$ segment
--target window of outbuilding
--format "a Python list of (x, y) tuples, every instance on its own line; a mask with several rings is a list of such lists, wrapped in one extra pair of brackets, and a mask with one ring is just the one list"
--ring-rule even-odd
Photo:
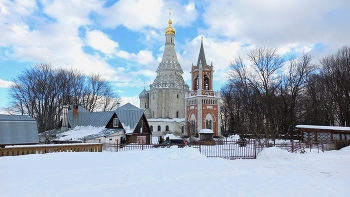
[(113, 127), (118, 127), (119, 123), (119, 119), (117, 118), (113, 118)]

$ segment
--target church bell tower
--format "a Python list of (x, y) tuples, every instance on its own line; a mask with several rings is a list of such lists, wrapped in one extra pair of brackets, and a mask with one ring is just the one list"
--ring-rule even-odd
[(213, 92), (213, 64), (207, 65), (203, 44), (203, 39), (202, 37), (201, 44), (197, 64), (192, 66), (191, 71), (191, 92), (185, 96), (186, 106), (185, 110), (186, 118), (186, 128), (188, 136), (197, 136), (199, 131), (202, 129), (210, 129), (214, 132), (214, 136), (221, 136), (220, 127), (220, 92)]

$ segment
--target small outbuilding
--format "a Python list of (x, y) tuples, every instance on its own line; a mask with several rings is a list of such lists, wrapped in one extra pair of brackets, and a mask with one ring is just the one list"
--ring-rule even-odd
[(201, 142), (202, 141), (212, 141), (213, 139), (213, 134), (214, 134), (213, 130), (209, 129), (201, 129), (199, 132)]
[(339, 149), (350, 144), (350, 127), (332, 126), (326, 126), (306, 125), (297, 125), (296, 128), (299, 132), (301, 136), (301, 140), (302, 142), (313, 143), (320, 143), (327, 144), (329, 145), (329, 149)]
[[(127, 103), (114, 111), (94, 112), (90, 112), (80, 106), (73, 106), (72, 110), (68, 111), (66, 119), (67, 117), (68, 126), (75, 131), (80, 130), (79, 136), (72, 133), (72, 130), (60, 134), (63, 136), (56, 140), (55, 143), (70, 140), (70, 136), (74, 136), (77, 138), (72, 140), (78, 140), (90, 142), (95, 142), (97, 141), (103, 143), (130, 143), (151, 144), (151, 132), (146, 118), (143, 112), (143, 110), (129, 103)], [(91, 129), (91, 127), (95, 127), (97, 129)]]
[(7, 145), (23, 145), (38, 144), (39, 142), (37, 123), (35, 119), (25, 115), (8, 115), (0, 114), (0, 147), (4, 147)]

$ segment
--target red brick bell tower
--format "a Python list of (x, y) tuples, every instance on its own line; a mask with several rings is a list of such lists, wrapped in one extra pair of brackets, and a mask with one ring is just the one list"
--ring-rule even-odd
[(186, 94), (185, 103), (186, 107), (185, 111), (186, 129), (188, 136), (197, 136), (199, 131), (202, 129), (209, 129), (213, 130), (215, 136), (221, 136), (220, 127), (220, 92), (213, 92), (213, 65), (208, 65), (206, 61), (203, 44), (203, 37), (201, 43), (197, 65), (192, 64), (191, 75), (191, 91), (187, 96)]

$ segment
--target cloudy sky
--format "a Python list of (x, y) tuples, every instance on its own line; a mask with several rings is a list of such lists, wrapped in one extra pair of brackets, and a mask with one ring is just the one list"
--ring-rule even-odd
[(204, 36), (204, 46), (208, 63), (212, 62), (215, 68), (214, 87), (216, 91), (225, 83), (227, 70), (231, 61), (240, 56), (244, 58), (249, 51), (260, 46), (276, 48), (281, 55), (292, 54), (299, 55), (304, 52), (310, 53), (316, 63), (320, 58), (333, 53), (344, 45), (350, 45), (350, 0), (344, 0), (235, 0), (198, 1), (194, 0), (173, 1), (161, 0), (73, 0), (69, 1), (55, 0), (0, 0), (0, 108), (9, 106), (8, 88), (11, 84), (12, 79), (37, 63), (49, 63), (55, 67), (77, 69), (87, 73), (99, 73), (111, 82), (115, 91), (122, 97), (124, 103), (129, 102), (139, 107), (138, 94), (154, 80), (157, 68), (162, 56), (165, 40), (164, 33), (169, 17), (169, 7), (171, 11), (171, 19), (176, 30), (175, 47), (179, 61), (184, 71), (183, 77), (189, 85), (190, 69), (191, 64), (196, 62), (199, 52), (201, 36)]

